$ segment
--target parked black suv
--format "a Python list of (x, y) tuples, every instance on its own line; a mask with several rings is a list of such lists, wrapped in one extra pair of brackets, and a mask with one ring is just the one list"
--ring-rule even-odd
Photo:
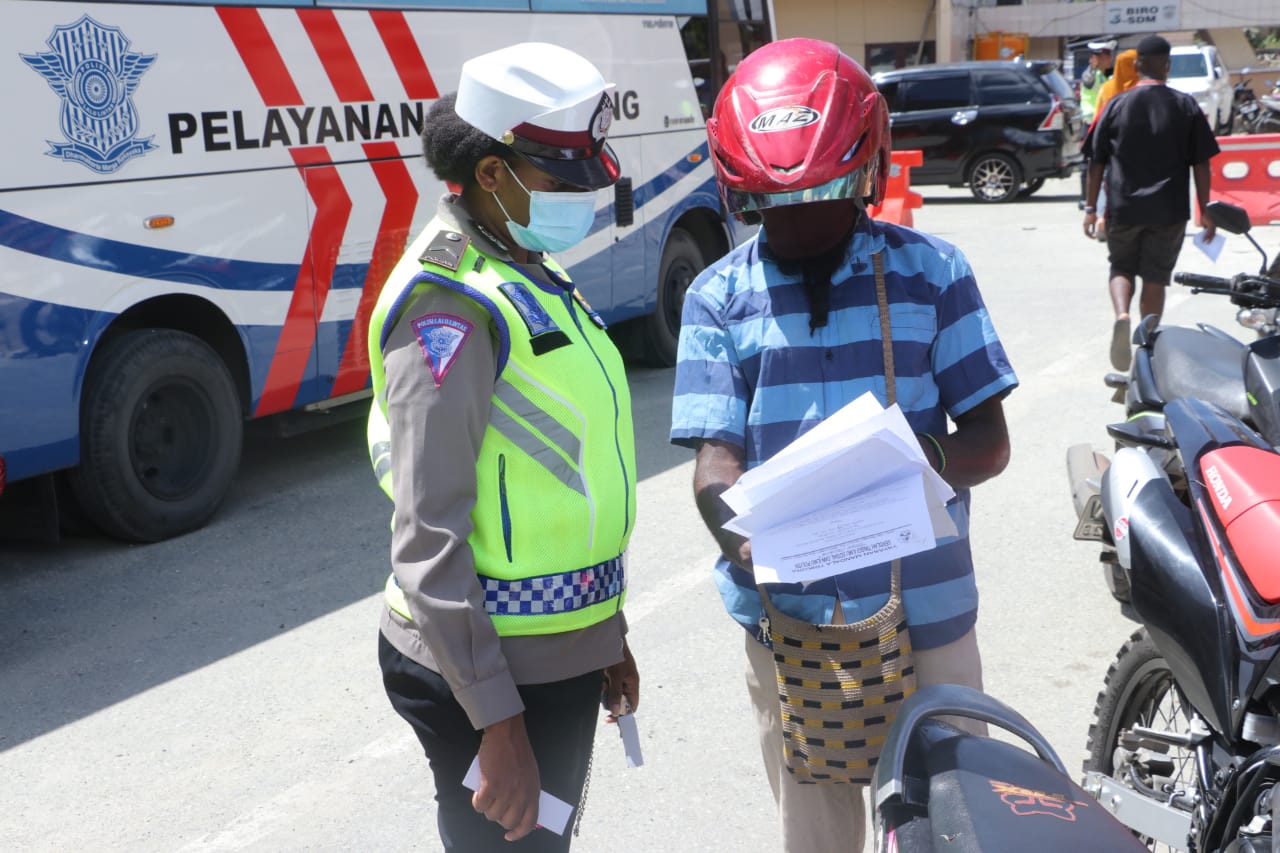
[(1079, 104), (1069, 83), (1058, 70), (1057, 63), (1046, 61), (980, 61), (911, 67), (878, 73), (873, 78), (889, 104), (892, 126), (892, 146), (894, 150), (919, 149), (924, 152), (923, 166), (913, 167), (910, 177), (912, 185), (968, 186), (976, 199), (983, 202), (1004, 202), (1037, 191), (1048, 177), (1065, 177), (1084, 166), (1081, 148), (1082, 127)]

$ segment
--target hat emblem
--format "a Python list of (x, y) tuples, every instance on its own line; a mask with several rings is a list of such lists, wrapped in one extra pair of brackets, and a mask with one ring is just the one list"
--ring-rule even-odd
[(592, 116), (589, 130), (594, 141), (598, 143), (606, 139), (613, 117), (613, 103), (608, 93), (602, 94), (601, 99)]

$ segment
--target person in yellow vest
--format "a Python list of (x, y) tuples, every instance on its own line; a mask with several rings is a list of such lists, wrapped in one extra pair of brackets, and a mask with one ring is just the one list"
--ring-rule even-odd
[[(1090, 51), (1090, 59), (1080, 78), (1079, 96), (1082, 130), (1082, 140), (1094, 121), (1097, 113), (1097, 101), (1106, 82), (1111, 78), (1113, 71), (1113, 55), (1118, 42), (1112, 38), (1089, 42), (1087, 46)], [(1087, 185), (1087, 163), (1081, 171), (1081, 199), (1085, 196)], [(1088, 157), (1087, 146), (1082, 152)]]
[[(537, 827), (539, 791), (576, 805), (582, 794), (602, 700), (612, 719), (639, 706), (639, 673), (626, 641), (624, 552), (636, 519), (636, 475), (632, 414), (623, 363), (601, 320), (549, 255), (584, 240), (594, 223), (596, 191), (617, 181), (620, 166), (605, 137), (613, 114), (612, 85), (582, 56), (550, 44), (522, 43), (466, 61), (457, 92), (438, 99), (428, 112), (422, 139), (427, 163), (437, 177), (460, 190), (441, 199), (436, 217), (410, 246), (381, 292), (368, 332), (375, 400), (369, 418), (370, 455), (380, 484), (394, 502), (389, 576), (379, 638), (379, 659), (390, 704), (414, 729), (428, 757), (435, 782), (439, 833), (446, 851), (566, 851), (571, 839)], [(462, 784), (475, 760), (480, 780), (474, 793)]]

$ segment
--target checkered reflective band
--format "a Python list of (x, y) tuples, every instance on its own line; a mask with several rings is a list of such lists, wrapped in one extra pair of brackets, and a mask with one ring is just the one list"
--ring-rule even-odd
[(561, 573), (516, 580), (503, 580), (480, 575), (479, 579), (485, 594), (485, 610), (491, 615), (532, 615), (567, 612), (584, 608), (620, 595), (625, 587), (623, 560), (620, 556), (590, 567)]

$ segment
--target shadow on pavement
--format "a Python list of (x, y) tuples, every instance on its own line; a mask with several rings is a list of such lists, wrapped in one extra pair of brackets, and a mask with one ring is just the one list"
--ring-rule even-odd
[[(284, 439), (265, 421), (248, 426), (241, 470), (223, 507), (207, 527), (174, 540), (148, 545), (123, 544), (100, 537), (71, 538), (56, 546), (0, 542), (0, 752), (381, 592), (388, 569), (390, 503), (377, 488), (369, 468), (362, 418)], [(631, 376), (641, 480), (688, 461), (690, 452), (667, 444), (673, 370), (634, 369)]]

